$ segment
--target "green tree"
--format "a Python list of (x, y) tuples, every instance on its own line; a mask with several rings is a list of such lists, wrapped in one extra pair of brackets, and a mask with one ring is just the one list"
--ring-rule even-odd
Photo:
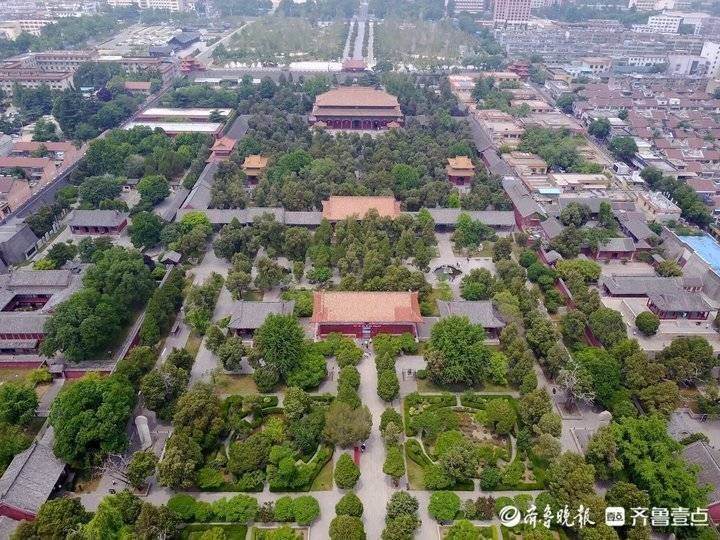
[(153, 205), (157, 204), (170, 195), (170, 186), (164, 175), (149, 175), (149, 176), (145, 176), (137, 183), (137, 189), (141, 196), (141, 200)]
[(121, 193), (123, 181), (120, 178), (112, 176), (92, 176), (85, 179), (78, 187), (78, 192), (81, 202), (86, 204), (93, 208), (99, 208), (101, 201), (114, 199)]
[(74, 531), (78, 530), (80, 526), (88, 522), (90, 518), (90, 514), (86, 512), (79, 499), (72, 497), (60, 497), (55, 499), (51, 499), (47, 501), (41, 506), (34, 524), (36, 533), (39, 538), (46, 538), (54, 540), (63, 540)]
[(329, 442), (343, 447), (347, 447), (368, 438), (372, 424), (372, 419), (369, 410), (366, 406), (360, 407), (354, 407), (344, 402), (334, 401), (327, 410), (325, 425), (323, 431), (323, 438)]
[(547, 490), (553, 496), (561, 506), (565, 504), (570, 505), (586, 496), (594, 494), (594, 467), (586, 463), (582, 455), (566, 452), (557, 458), (549, 467), (547, 473)]
[(619, 160), (628, 161), (633, 157), (638, 150), (637, 144), (633, 138), (628, 136), (617, 136), (612, 139), (608, 145), (608, 148), (613, 155)]
[(387, 402), (391, 401), (398, 396), (400, 388), (398, 377), (394, 369), (389, 369), (387, 370), (383, 370), (379, 373), (378, 380), (378, 386), (377, 391), (380, 398)]
[(134, 454), (127, 468), (127, 476), (131, 483), (136, 489), (140, 489), (145, 483), (146, 479), (154, 474), (157, 464), (157, 459), (154, 453), (150, 451), (139, 451)]
[(690, 383), (706, 379), (711, 369), (717, 364), (711, 347), (705, 338), (697, 336), (691, 337), (682, 337), (674, 339), (671, 344), (657, 354), (656, 361), (665, 367), (667, 377), (678, 383)]
[(517, 416), (514, 409), (508, 400), (500, 398), (496, 398), (488, 401), (485, 409), (487, 416), (487, 422), (494, 431), (501, 435), (506, 435), (513, 430), (517, 421)]
[(62, 391), (53, 402), (49, 416), (49, 422), (53, 426), (55, 435), (54, 452), (60, 458), (76, 467), (87, 467), (101, 462), (108, 453), (119, 453), (125, 450), (127, 444), (126, 423), (129, 418), (135, 403), (135, 392), (125, 379), (114, 376), (105, 378), (92, 374), (84, 377)]
[(35, 390), (28, 384), (9, 381), (0, 386), (0, 424), (5, 423), (15, 425), (28, 425), (32, 420), (38, 405), (38, 399)]
[(167, 362), (160, 367), (151, 371), (143, 377), (140, 385), (140, 389), (143, 395), (146, 407), (151, 410), (157, 412), (159, 417), (165, 419), (170, 418), (177, 399), (185, 390), (189, 381), (189, 373), (185, 370)]
[(603, 307), (590, 314), (588, 320), (590, 328), (595, 336), (606, 347), (610, 348), (627, 336), (627, 330), (621, 314), (613, 309)]
[(492, 258), (493, 262), (497, 262), (501, 260), (510, 259), (512, 252), (512, 237), (501, 237), (494, 243), (493, 248), (493, 253)]
[(469, 273), (464, 275), (460, 284), (460, 289), (461, 297), (469, 301), (480, 300), (487, 300), (491, 298), (495, 292), (496, 286), (495, 280), (490, 272), (486, 269), (474, 269)]
[(172, 535), (177, 528), (178, 524), (177, 517), (165, 506), (155, 506), (149, 503), (143, 503), (135, 525), (135, 529), (139, 540), (153, 540), (159, 538), (166, 538)]
[(46, 258), (54, 262), (56, 268), (60, 268), (67, 262), (73, 259), (78, 254), (78, 248), (70, 241), (66, 242), (59, 242), (53, 245), (47, 252)]
[(431, 378), (434, 382), (447, 385), (460, 384), (472, 385), (483, 381), (486, 376), (490, 359), (490, 354), (484, 343), (485, 332), (482, 326), (471, 324), (466, 317), (452, 316), (443, 319), (433, 326), (426, 354), (428, 369)]
[(656, 334), (660, 324), (659, 318), (653, 313), (649, 311), (643, 311), (636, 316), (635, 321), (636, 327), (646, 336), (651, 336)]
[(285, 376), (299, 364), (303, 351), (304, 333), (296, 318), (292, 315), (284, 315), (270, 314), (254, 335), (254, 345), (257, 352), (267, 365), (274, 367), (281, 375)]
[(158, 216), (152, 212), (142, 211), (134, 215), (128, 230), (132, 244), (138, 248), (142, 247), (149, 248), (153, 247), (159, 244), (161, 239), (161, 235), (164, 225), (163, 220)]
[(360, 472), (359, 468), (348, 454), (343, 453), (337, 461), (335, 465), (334, 478), (337, 486), (342, 489), (349, 489), (354, 487), (360, 476)]
[(600, 117), (592, 120), (588, 128), (588, 133), (593, 136), (599, 139), (606, 139), (610, 133), (611, 127), (610, 123), (608, 119), (604, 117)]
[(586, 453), (586, 459), (588, 463), (594, 466), (597, 478), (604, 480), (615, 478), (622, 473), (623, 465), (617, 457), (618, 449), (618, 444), (614, 429), (613, 427), (608, 425), (602, 427), (594, 433), (588, 445)]
[(196, 473), (203, 462), (202, 449), (198, 443), (185, 433), (175, 432), (168, 440), (163, 458), (157, 466), (158, 479), (161, 485), (167, 486), (176, 489), (188, 489), (194, 486)]
[(590, 216), (590, 210), (588, 206), (580, 203), (572, 202), (563, 208), (560, 214), (560, 221), (566, 226), (574, 225), (576, 227), (582, 227), (588, 220)]
[(197, 383), (187, 392), (182, 395), (178, 400), (173, 417), (174, 433), (184, 433), (193, 439), (202, 447), (206, 449), (215, 447), (225, 427), (221, 410), (221, 402), (210, 385)]

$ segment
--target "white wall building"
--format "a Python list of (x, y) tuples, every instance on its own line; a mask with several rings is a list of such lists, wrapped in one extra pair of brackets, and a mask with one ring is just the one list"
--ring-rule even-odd
[(720, 77), (720, 43), (708, 41), (704, 43), (700, 56), (708, 60), (708, 75), (712, 78), (716, 78)]
[(681, 16), (675, 15), (659, 14), (661, 15), (653, 15), (649, 17), (647, 25), (653, 32), (662, 33), (677, 34), (683, 19)]
[(485, 10), (486, 6), (486, 0), (455, 0), (455, 13), (467, 12), (472, 14), (481, 12)]

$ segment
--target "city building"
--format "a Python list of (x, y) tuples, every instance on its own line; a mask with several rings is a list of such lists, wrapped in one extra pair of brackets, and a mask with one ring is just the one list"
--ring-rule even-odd
[(708, 68), (707, 73), (710, 78), (720, 78), (720, 42), (706, 41), (703, 45), (700, 56), (708, 60)]
[(601, 243), (594, 252), (594, 257), (598, 260), (608, 261), (609, 260), (622, 260), (627, 261), (632, 260), (635, 252), (635, 244), (631, 238), (624, 237), (622, 238), (611, 238), (604, 244)]
[(76, 209), (70, 221), (70, 229), (73, 234), (116, 235), (120, 233), (127, 225), (127, 215), (116, 210), (84, 210)]
[(400, 126), (404, 122), (399, 103), (396, 97), (384, 91), (368, 87), (339, 87), (317, 96), (309, 120), (311, 124), (332, 129), (353, 129), (374, 130), (391, 128)]
[(46, 73), (35, 70), (15, 70), (8, 72), (0, 69), (0, 89), (4, 92), (6, 96), (12, 96), (14, 86), (18, 85), (24, 88), (36, 89), (43, 85), (47, 86), (52, 90), (60, 91), (71, 88), (73, 84), (73, 78), (72, 73)]
[(142, 120), (126, 123), (122, 129), (130, 130), (138, 126), (148, 127), (152, 130), (159, 129), (163, 130), (167, 135), (173, 137), (179, 134), (188, 133), (202, 133), (212, 135), (216, 137), (222, 133), (223, 127), (223, 123), (219, 122), (200, 122), (196, 121), (188, 122), (169, 121), (165, 122), (157, 122)]
[(448, 164), (446, 167), (448, 179), (452, 184), (463, 186), (467, 186), (471, 184), (474, 177), (475, 168), (470, 158), (466, 156), (458, 156), (453, 158), (448, 158)]
[(185, 122), (210, 122), (211, 118), (218, 117), (226, 119), (232, 110), (228, 108), (215, 109), (211, 108), (187, 108), (189, 109), (176, 108), (152, 107), (143, 111), (138, 115), (138, 119), (143, 121), (154, 122), (178, 121)]
[(494, 0), (493, 23), (496, 26), (527, 26), (530, 17), (531, 5), (531, 0)]
[(520, 179), (511, 176), (503, 178), (502, 184), (504, 189), (513, 203), (516, 225), (522, 230), (539, 226), (541, 221), (545, 216), (545, 214), (539, 205), (530, 194)]
[(52, 178), (55, 172), (55, 164), (48, 157), (42, 157), (44, 158), (12, 156), (0, 157), (0, 174), (14, 174), (18, 171), (22, 171), (23, 176), (30, 181), (44, 181)]
[(13, 143), (10, 154), (14, 156), (31, 157), (33, 153), (37, 152), (43, 147), (47, 153), (46, 157), (56, 161), (74, 160), (72, 159), (79, 157), (80, 152), (73, 143), (66, 141), (55, 142), (51, 141), (44, 142), (26, 141), (20, 141)]
[(335, 332), (360, 338), (369, 339), (378, 334), (395, 334), (410, 333), (417, 337), (417, 324), (423, 322), (420, 310), (417, 292), (352, 292), (314, 291), (313, 314), (311, 320), (315, 325), (315, 336), (323, 336)]
[(647, 307), (661, 319), (669, 319), (706, 320), (713, 308), (699, 294), (695, 294), (671, 292), (651, 292), (648, 296)]
[(235, 301), (232, 306), (228, 326), (229, 331), (235, 335), (245, 339), (252, 339), (256, 330), (261, 327), (267, 317), (272, 314), (279, 315), (289, 315), (293, 313), (295, 301), (271, 301), (267, 302), (257, 301)]
[(332, 222), (337, 222), (348, 218), (363, 219), (369, 211), (373, 210), (377, 212), (380, 217), (385, 217), (393, 219), (399, 216), (401, 212), (400, 203), (392, 197), (374, 196), (330, 196), (328, 200), (322, 202), (323, 209), (322, 216)]
[(183, 0), (106, 0), (108, 5), (111, 7), (127, 7), (136, 6), (142, 10), (155, 9), (160, 10), (164, 10), (176, 12), (181, 11), (186, 11), (189, 9), (189, 5)]
[(455, 0), (455, 15), (463, 12), (473, 14), (480, 13), (486, 9), (486, 0)]
[(664, 13), (662, 14), (649, 16), (647, 25), (652, 31), (660, 33), (668, 33), (675, 34), (679, 32), (679, 28), (683, 21), (683, 17), (678, 15), (668, 14)]
[(638, 206), (646, 215), (648, 221), (653, 221), (665, 222), (675, 220), (679, 220), (681, 216), (681, 209), (660, 192), (643, 192), (638, 193)]
[(47, 18), (21, 18), (17, 19), (11, 19), (0, 21), (0, 35), (4, 35), (6, 39), (15, 40), (20, 34), (25, 33), (36, 36), (40, 36), (42, 28), (50, 24), (54, 24), (58, 20)]

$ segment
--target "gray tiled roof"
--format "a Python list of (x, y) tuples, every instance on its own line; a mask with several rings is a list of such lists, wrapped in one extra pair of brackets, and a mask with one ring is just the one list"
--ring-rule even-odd
[(548, 240), (552, 240), (561, 234), (564, 229), (564, 227), (560, 221), (554, 217), (551, 217), (540, 223), (540, 227), (544, 233)]
[(322, 220), (322, 212), (318, 211), (285, 211), (284, 221), (287, 226), (319, 226)]
[(259, 328), (263, 323), (268, 315), (273, 314), (292, 314), (294, 307), (294, 301), (259, 302), (249, 301), (240, 301), (234, 303), (230, 321), (227, 327), (233, 329), (249, 329), (253, 330)]
[(216, 162), (210, 162), (204, 168), (184, 203), (184, 207), (190, 209), (203, 210), (208, 208), (211, 200), (211, 188), (215, 180), (215, 176), (217, 172), (219, 164)]
[[(461, 213), (468, 214), (473, 220), (477, 220), (491, 227), (512, 227), (516, 224), (513, 211), (478, 211), (464, 210), (457, 208), (429, 208), (428, 211), (437, 225), (455, 225)], [(412, 215), (416, 215), (416, 212), (411, 212)]]
[(709, 485), (712, 490), (709, 496), (709, 503), (720, 501), (720, 455), (716, 449), (710, 447), (702, 441), (697, 441), (685, 447), (682, 452), (684, 460), (690, 464), (699, 466), (698, 481), (699, 485)]
[(598, 251), (603, 252), (635, 252), (635, 244), (631, 238), (624, 237), (622, 238), (611, 238), (604, 244), (601, 243), (598, 247)]
[(645, 221), (640, 219), (635, 218), (623, 219), (621, 217), (620, 222), (621, 226), (637, 241), (646, 240), (656, 235), (647, 225)]
[(67, 287), (70, 283), (72, 275), (70, 270), (19, 270), (11, 273), (6, 285), (8, 288), (27, 287), (60, 288)]
[(443, 318), (455, 315), (468, 317), (471, 323), (480, 325), (486, 328), (501, 328), (506, 325), (496, 314), (493, 306), (492, 301), (446, 301), (438, 300), (437, 303), (440, 317)]
[(652, 292), (663, 293), (673, 293), (682, 291), (682, 283), (681, 278), (665, 277), (661, 277), (654, 275), (610, 275), (601, 278), (601, 282), (608, 290), (610, 294), (627, 296), (631, 295), (640, 297), (645, 296)]
[(0, 312), (0, 334), (13, 333), (43, 333), (45, 324), (50, 317), (48, 314), (37, 312)]
[(712, 309), (699, 293), (684, 291), (679, 292), (652, 292), (648, 294), (649, 301), (653, 303), (659, 310), (670, 312), (708, 312)]
[(545, 254), (545, 258), (547, 262), (547, 263), (552, 264), (558, 261), (563, 259), (562, 255), (558, 252), (555, 250), (550, 250)]
[(520, 179), (512, 177), (505, 177), (502, 182), (503, 187), (512, 201), (515, 208), (522, 217), (527, 217), (533, 214), (542, 214), (542, 210), (536, 201), (532, 197), (522, 183)]
[(123, 221), (127, 219), (127, 215), (116, 210), (74, 210), (72, 219), (70, 221), (70, 227), (118, 227)]
[(0, 502), (19, 509), (33, 513), (37, 513), (41, 505), (47, 501), (66, 465), (55, 456), (52, 449), (53, 437), (52, 428), (48, 428), (48, 430), (41, 440), (35, 440), (30, 447), (15, 456), (0, 480)]

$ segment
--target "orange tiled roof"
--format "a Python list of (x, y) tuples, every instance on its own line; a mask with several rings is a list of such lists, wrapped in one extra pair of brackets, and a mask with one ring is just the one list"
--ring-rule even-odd
[(215, 141), (212, 148), (213, 151), (220, 150), (226, 150), (228, 151), (233, 149), (237, 140), (227, 136), (223, 136)]
[(151, 87), (151, 82), (147, 81), (126, 81), (124, 84), (125, 89), (129, 90), (150, 91)]
[(315, 105), (319, 107), (399, 107), (398, 99), (394, 96), (384, 91), (369, 87), (340, 87), (318, 95), (315, 100)]
[(332, 221), (339, 221), (352, 216), (362, 218), (372, 209), (376, 210), (381, 217), (389, 217), (394, 218), (400, 215), (400, 203), (392, 197), (352, 196), (331, 196), (327, 201), (323, 201), (323, 217)]
[(243, 169), (261, 169), (267, 167), (268, 162), (269, 158), (259, 155), (248, 155), (245, 159), (242, 165)]
[(19, 167), (20, 168), (43, 168), (47, 166), (52, 162), (47, 158), (21, 157), (13, 156), (7, 157), (0, 157), (0, 167), (7, 168)]
[(387, 323), (402, 322), (422, 322), (417, 292), (347, 292), (321, 291), (314, 293), (314, 297), (312, 321), (316, 323), (331, 322), (383, 322)]
[(23, 142), (15, 142), (12, 147), (12, 153), (29, 152), (33, 152), (43, 146), (50, 152), (68, 152), (76, 149), (72, 143), (66, 141), (64, 142), (30, 142), (27, 141)]
[(465, 156), (458, 156), (454, 158), (448, 158), (448, 162), (450, 167), (454, 169), (474, 169), (474, 166), (472, 162), (469, 157)]

